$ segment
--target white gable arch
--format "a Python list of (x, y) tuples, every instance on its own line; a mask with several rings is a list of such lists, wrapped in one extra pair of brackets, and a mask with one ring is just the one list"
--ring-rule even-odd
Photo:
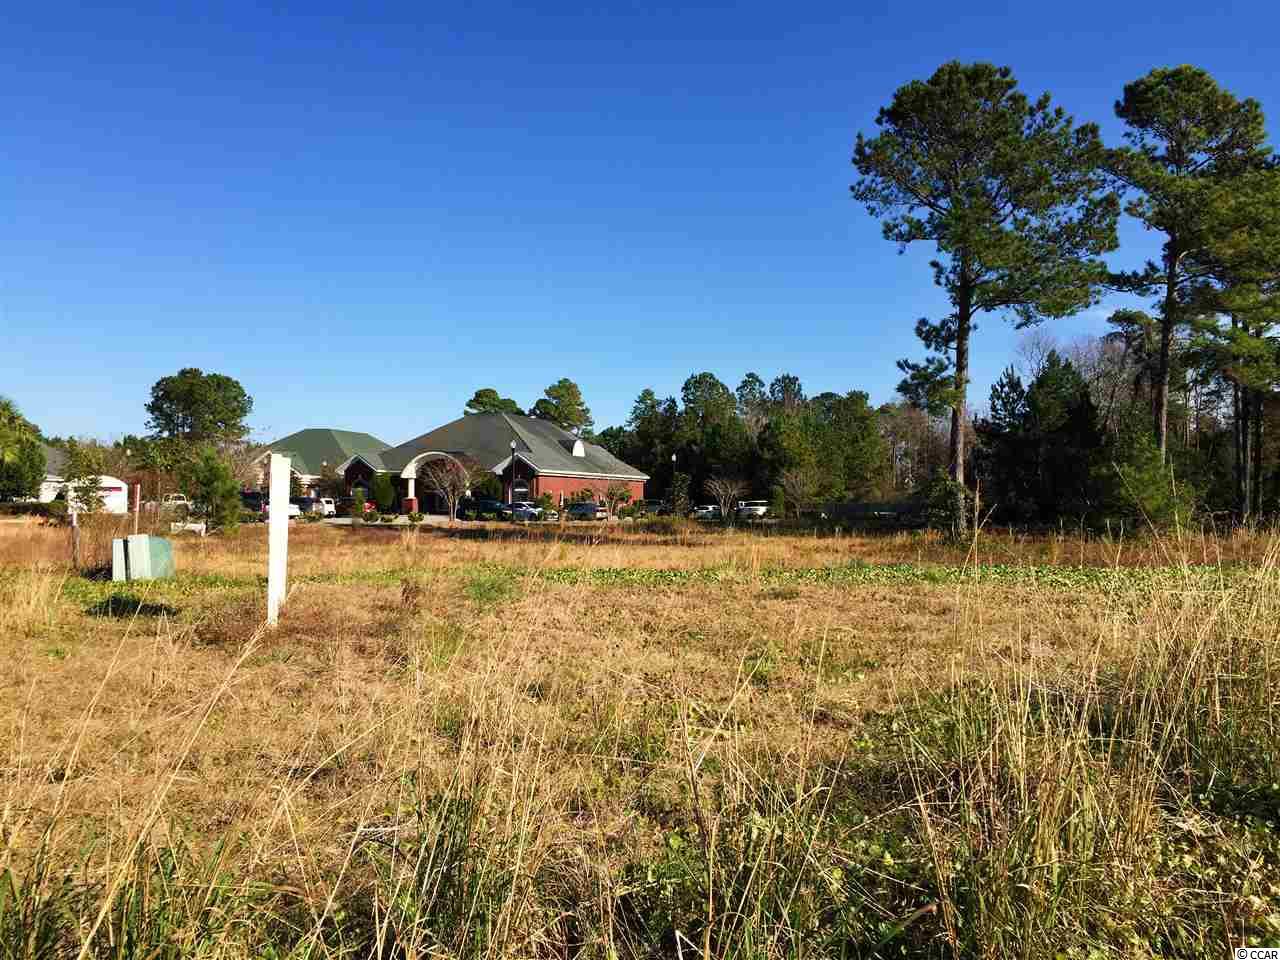
[(400, 474), (401, 479), (415, 479), (422, 463), (435, 459), (447, 459), (453, 461), (459, 468), (465, 472), (467, 468), (454, 456), (444, 451), (426, 451), (417, 455), (408, 462)]

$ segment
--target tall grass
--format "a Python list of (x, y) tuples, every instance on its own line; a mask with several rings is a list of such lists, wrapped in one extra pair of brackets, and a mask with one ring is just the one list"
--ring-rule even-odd
[[(12, 789), (6, 802), (0, 875), (0, 957), (245, 957), (335, 958), (698, 957), (1220, 957), (1229, 946), (1280, 941), (1280, 742), (1275, 655), (1280, 637), (1280, 576), (1274, 544), (1254, 570), (1206, 590), (1202, 575), (1140, 597), (1099, 599), (1086, 669), (1066, 674), (1040, 666), (1030, 631), (1006, 656), (1005, 669), (926, 693), (905, 687), (899, 704), (833, 742), (818, 737), (816, 713), (785, 743), (738, 721), (737, 707), (760, 691), (758, 658), (746, 656), (730, 702), (712, 707), (692, 690), (673, 712), (598, 710), (599, 736), (571, 739), (521, 707), (556, 692), (528, 675), (507, 646), (472, 677), (449, 673), (454, 650), (412, 647), (399, 668), (414, 672), (418, 699), (329, 749), (313, 771), (263, 786), (281, 797), (273, 817), (291, 839), (281, 848), (267, 830), (210, 841), (187, 836), (165, 797), (263, 632), (248, 637), (224, 680), (171, 731), (179, 748), (131, 830), (86, 836), (60, 806), (42, 823)], [(381, 772), (378, 791), (334, 805), (333, 822), (308, 833), (290, 802), (318, 770), (343, 760), (374, 732), (403, 742), (402, 765)], [(18, 631), (37, 621), (65, 575), (45, 571), (20, 590), (7, 581), (1, 627)], [(666, 806), (642, 820), (623, 768), (649, 767), (667, 776)], [(483, 567), (463, 588), (473, 616), (493, 616), (514, 586)], [(954, 629), (961, 643), (981, 645), (982, 586), (957, 586)], [(567, 761), (600, 769), (600, 788), (569, 800), (558, 785)], [(427, 737), (444, 738), (451, 753), (450, 770), (413, 760)], [(404, 610), (430, 606), (430, 576), (401, 584)], [(430, 562), (415, 535), (397, 548), (423, 563)]]

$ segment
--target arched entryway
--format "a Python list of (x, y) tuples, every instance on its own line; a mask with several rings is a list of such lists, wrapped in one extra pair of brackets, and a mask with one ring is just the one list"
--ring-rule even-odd
[[(456, 464), (460, 471), (467, 472), (465, 465), (453, 455), (442, 451), (425, 451), (411, 459), (401, 471), (400, 478), (406, 481), (406, 494), (402, 501), (402, 511), (407, 512), (416, 512), (419, 508), (419, 498), (416, 485), (419, 471), (423, 463), (437, 459), (446, 459)], [(447, 512), (441, 497), (435, 491), (425, 490), (423, 500), (430, 499), (433, 509), (424, 512)]]

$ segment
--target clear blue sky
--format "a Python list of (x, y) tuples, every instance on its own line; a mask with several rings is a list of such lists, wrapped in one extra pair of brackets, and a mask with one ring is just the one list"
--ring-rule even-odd
[[(1272, 3), (962, 5), (816, 3), (336, 4), (315, 0), (306, 4), (158, 4), (149, 10), (49, 3), (10, 6), (0, 36), (0, 390), (49, 433), (112, 437), (143, 428), (149, 385), (187, 365), (237, 376), (256, 400), (251, 422), (261, 440), (314, 424), (364, 429), (397, 443), (455, 416), (476, 387), (491, 386), (527, 405), (561, 375), (579, 382), (600, 427), (623, 421), (641, 388), (676, 394), (687, 374), (709, 368), (733, 388), (745, 371), (797, 373), (810, 391), (866, 389), (877, 402), (893, 398), (897, 357), (922, 355), (911, 329), (917, 316), (944, 312), (926, 265), (931, 250), (899, 256), (849, 194), (851, 143), (898, 86), (953, 58), (1009, 64), (1029, 94), (1047, 90), (1079, 119), (1094, 119), (1117, 142), (1112, 106), (1124, 83), (1159, 65), (1195, 62), (1239, 95), (1252, 95), (1280, 116), (1276, 10)], [(977, 333), (973, 397), (978, 403), (1010, 357), (1016, 335), (992, 319)], [(1117, 263), (1136, 264), (1152, 252), (1151, 239), (1130, 223)], [(1102, 330), (1102, 310), (1054, 325), (1064, 337)]]

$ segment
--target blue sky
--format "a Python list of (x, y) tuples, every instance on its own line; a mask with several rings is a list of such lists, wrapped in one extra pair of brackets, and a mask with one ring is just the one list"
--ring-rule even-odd
[[(972, 12), (951, 4), (332, 4), (319, 0), (292, 7), (236, 3), (119, 8), (35, 3), (6, 10), (0, 53), (0, 390), (49, 433), (111, 437), (143, 429), (149, 385), (185, 365), (237, 376), (256, 400), (251, 422), (261, 440), (313, 425), (364, 429), (396, 443), (455, 416), (475, 389), (489, 385), (527, 405), (562, 375), (580, 383), (599, 427), (622, 422), (642, 387), (676, 395), (688, 374), (709, 368), (733, 387), (746, 371), (797, 373), (810, 391), (866, 389), (876, 403), (893, 398), (898, 357), (921, 355), (913, 320), (945, 312), (928, 270), (929, 249), (900, 256), (849, 194), (851, 143), (897, 86), (952, 58), (1009, 64), (1028, 93), (1048, 91), (1079, 119), (1098, 120), (1109, 142), (1119, 141), (1111, 106), (1124, 84), (1155, 66), (1191, 62), (1210, 70), (1227, 88), (1280, 112), (1275, 36), (1280, 17), (1271, 3), (984, 5)], [(1016, 333), (989, 318), (976, 336), (973, 398), (979, 402), (1012, 354)], [(1140, 228), (1126, 223), (1116, 264), (1137, 264), (1155, 249)], [(1103, 330), (1103, 309), (1053, 325), (1063, 338)]]

